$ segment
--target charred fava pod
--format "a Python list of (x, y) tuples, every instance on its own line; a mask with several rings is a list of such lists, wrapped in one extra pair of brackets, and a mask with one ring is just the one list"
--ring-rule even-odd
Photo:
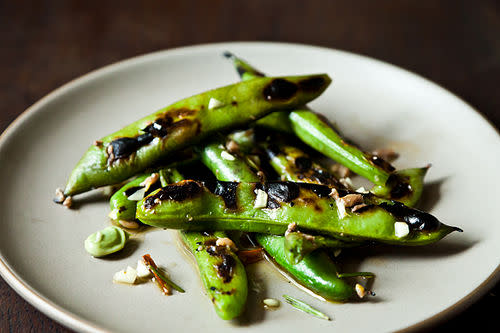
[(224, 233), (220, 232), (213, 233), (215, 234), (194, 232), (182, 232), (180, 234), (183, 241), (195, 257), (199, 269), (202, 282), (214, 306), (215, 311), (222, 319), (227, 320), (233, 319), (241, 314), (245, 306), (248, 292), (246, 271), (243, 265), (237, 256), (229, 247), (220, 245), (217, 241), (226, 237)]
[[(410, 245), (422, 245), (435, 242), (451, 232), (459, 229), (441, 223), (432, 215), (407, 207), (394, 211), (392, 206), (401, 204), (372, 196), (338, 191), (334, 188), (322, 185), (288, 182), (249, 183), (225, 182), (218, 181), (213, 184), (206, 184), (195, 181), (183, 181), (160, 189), (145, 198), (138, 206), (137, 217), (143, 223), (157, 227), (190, 230), (235, 230), (275, 234), (284, 234), (290, 223), (295, 223), (299, 231), (316, 233), (348, 241), (368, 240), (391, 244)], [(353, 211), (353, 203), (359, 204), (359, 199), (354, 200), (353, 195), (361, 197), (364, 208)]]
[[(66, 196), (78, 194), (100, 186), (118, 183), (153, 165), (173, 152), (200, 141), (214, 132), (239, 127), (275, 111), (291, 108), (301, 105), (319, 96), (331, 82), (327, 74), (256, 79), (227, 86), (189, 97), (129, 125), (121, 130), (96, 141), (83, 156), (71, 174), (64, 192)], [(315, 78), (323, 83), (313, 90), (302, 88), (301, 82)]]

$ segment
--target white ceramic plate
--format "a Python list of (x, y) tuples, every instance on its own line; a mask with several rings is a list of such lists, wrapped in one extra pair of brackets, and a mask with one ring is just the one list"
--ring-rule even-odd
[[(339, 331), (392, 331), (429, 325), (469, 304), (496, 281), (500, 255), (500, 224), (497, 216), (500, 155), (499, 135), (482, 117), (460, 99), (432, 83), (411, 73), (372, 59), (340, 51), (300, 45), (267, 43), (228, 43), (174, 49), (128, 60), (91, 73), (68, 84), (42, 99), (21, 116), (3, 134), (0, 141), (0, 184), (3, 192), (0, 204), (0, 273), (17, 292), (49, 316), (76, 330), (136, 332), (148, 329), (216, 332), (241, 331), (270, 332)], [(446, 223), (462, 227), (466, 232), (452, 234), (439, 243), (425, 248), (395, 248), (359, 252), (360, 257), (351, 267), (378, 274), (373, 287), (378, 295), (369, 302), (338, 304), (321, 302), (288, 283), (265, 262), (250, 267), (250, 274), (260, 287), (261, 293), (252, 292), (247, 311), (240, 321), (224, 322), (215, 315), (210, 302), (203, 292), (195, 269), (178, 248), (174, 232), (158, 230), (142, 234), (123, 254), (112, 259), (94, 259), (84, 252), (83, 240), (91, 233), (108, 225), (108, 204), (97, 191), (80, 197), (79, 210), (68, 210), (51, 202), (55, 187), (63, 186), (74, 165), (94, 140), (183, 97), (238, 81), (231, 64), (221, 57), (223, 50), (229, 50), (246, 59), (266, 73), (277, 75), (326, 72), (334, 79), (331, 87), (310, 106), (337, 122), (344, 133), (368, 149), (379, 147), (394, 147), (402, 156), (395, 164), (399, 168), (432, 164), (423, 206)], [(111, 283), (113, 273), (135, 263), (143, 253), (151, 253), (188, 292), (168, 297), (162, 296), (153, 284), (131, 287)], [(283, 292), (304, 299), (333, 317), (333, 321), (317, 320), (284, 304), (278, 311), (264, 312), (259, 303), (265, 297), (281, 298)]]

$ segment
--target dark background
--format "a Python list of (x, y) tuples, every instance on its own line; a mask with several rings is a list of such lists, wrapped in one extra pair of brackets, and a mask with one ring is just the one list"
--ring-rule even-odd
[[(0, 0), (0, 132), (4, 130), (21, 112), (54, 89), (87, 72), (123, 59), (153, 51), (194, 44), (228, 41), (279, 41), (305, 43), (346, 50), (377, 58), (413, 71), (438, 83), (460, 96), (481, 112), (499, 129), (500, 123), (500, 84), (500, 1), (339, 1), (273, 0), (145, 1), (16, 1)], [(4, 281), (0, 278), (0, 332), (64, 332), (68, 331), (36, 310), (16, 294)], [(462, 329), (469, 323), (482, 330), (493, 330), (497, 323), (499, 284), (464, 312), (432, 329)], [(453, 277), (436, 276), (437, 283), (453, 283)]]

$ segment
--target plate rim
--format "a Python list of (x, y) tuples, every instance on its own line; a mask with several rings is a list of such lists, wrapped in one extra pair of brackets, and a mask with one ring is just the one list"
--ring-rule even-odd
[[(131, 57), (100, 67), (73, 79), (46, 94), (16, 117), (0, 134), (0, 147), (2, 147), (21, 124), (46, 104), (64, 94), (106, 74), (122, 70), (135, 65), (168, 55), (204, 49), (238, 46), (272, 46), (295, 47), (323, 52), (335, 52), (384, 66), (389, 69), (398, 71), (431, 86), (452, 97), (463, 104), (477, 116), (487, 123), (500, 138), (500, 132), (493, 122), (462, 98), (439, 84), (419, 74), (386, 61), (380, 60), (366, 55), (329, 47), (300, 43), (261, 41), (230, 41), (224, 42), (195, 44), (159, 50)], [(54, 303), (49, 299), (43, 296), (33, 288), (9, 266), (0, 251), (0, 275), (15, 292), (37, 309), (52, 319), (71, 329), (88, 332), (111, 332), (85, 319)], [(435, 325), (460, 313), (479, 299), (500, 280), (500, 263), (493, 272), (479, 285), (472, 291), (450, 306), (421, 321), (399, 330), (397, 332), (411, 332)]]

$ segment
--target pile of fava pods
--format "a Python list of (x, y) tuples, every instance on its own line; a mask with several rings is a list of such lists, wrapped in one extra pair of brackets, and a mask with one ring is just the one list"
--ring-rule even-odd
[[(338, 260), (333, 254), (342, 249), (383, 243), (401, 246), (420, 246), (436, 242), (451, 232), (461, 229), (443, 224), (428, 213), (413, 208), (422, 194), (423, 180), (428, 167), (397, 170), (390, 164), (390, 154), (368, 153), (345, 141), (323, 117), (307, 108), (306, 104), (321, 95), (332, 81), (327, 74), (275, 77), (268, 77), (227, 51), (224, 56), (232, 61), (242, 81), (181, 100), (94, 142), (74, 169), (64, 190), (59, 190), (55, 201), (70, 207), (73, 196), (103, 186), (125, 184), (112, 196), (110, 217), (125, 228), (133, 228), (142, 224), (159, 228), (178, 229), (182, 240), (195, 257), (205, 289), (221, 319), (231, 319), (240, 315), (245, 306), (248, 290), (245, 264), (251, 263), (263, 251), (291, 278), (324, 299), (343, 302), (365, 296), (362, 285), (352, 282), (352, 276), (372, 277), (371, 272), (340, 273), (334, 262)], [(354, 189), (348, 175), (351, 171), (373, 183), (373, 188), (368, 191), (363, 188)], [(241, 243), (242, 235), (251, 239), (254, 249)], [(122, 245), (96, 256), (121, 249)], [(93, 242), (103, 241), (103, 236), (99, 235)]]

